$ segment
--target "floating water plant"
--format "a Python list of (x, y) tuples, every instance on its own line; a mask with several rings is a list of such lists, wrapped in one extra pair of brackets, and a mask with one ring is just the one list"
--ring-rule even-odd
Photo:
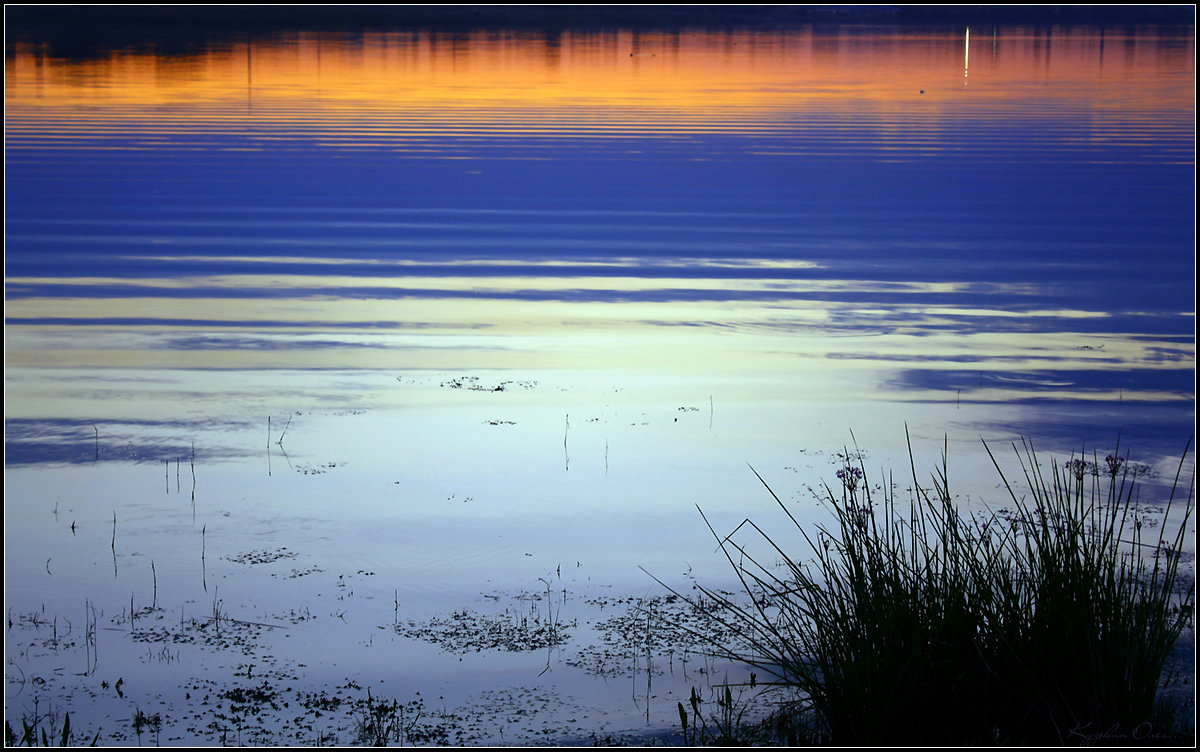
[[(1194, 579), (1182, 576), (1179, 567), (1193, 511), (1194, 467), (1186, 468), (1190, 442), (1176, 474), (1159, 533), (1142, 524), (1131, 464), (1113, 454), (1102, 463), (1078, 458), (1044, 467), (1030, 443), (1015, 448), (1025, 484), (1018, 488), (987, 448), (1015, 511), (971, 516), (954, 504), (945, 454), (929, 489), (922, 488), (913, 465), (914, 496), (903, 503), (890, 491), (874, 499), (862, 465), (839, 470), (840, 494), (825, 487), (825, 500), (834, 513), (832, 524), (804, 527), (767, 486), (804, 540), (808, 551), (788, 551), (751, 520), (727, 537), (713, 532), (753, 605), (744, 605), (719, 591), (698, 588), (720, 606), (718, 617), (737, 637), (717, 647), (722, 656), (747, 663), (775, 689), (790, 690), (800, 701), (794, 708), (816, 741), (841, 745), (922, 744), (1076, 744), (1104, 736), (1182, 740), (1159, 696), (1172, 650), (1194, 616)], [(751, 554), (749, 531), (755, 531), (776, 561), (769, 563)]]

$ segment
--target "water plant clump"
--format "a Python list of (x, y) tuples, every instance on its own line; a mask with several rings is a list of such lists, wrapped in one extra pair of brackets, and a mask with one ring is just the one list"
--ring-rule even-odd
[(395, 631), (405, 636), (436, 644), (448, 652), (464, 654), (486, 650), (498, 650), (510, 652), (521, 652), (545, 649), (565, 644), (570, 641), (571, 635), (567, 630), (568, 625), (559, 623), (553, 616), (506, 614), (491, 616), (463, 609), (445, 617), (438, 617), (424, 623), (395, 624)]
[[(23, 716), (21, 723), (21, 733), (17, 733), (10, 724), (9, 720), (5, 719), (5, 747), (34, 747), (38, 746), (49, 747), (66, 747), (80, 741), (87, 742), (86, 738), (82, 739), (72, 733), (69, 712), (64, 713), (60, 721), (58, 714), (53, 705), (46, 712), (39, 712), (39, 700), (35, 698), (32, 712)], [(91, 746), (96, 746), (99, 738), (98, 732), (91, 742)]]
[[(1102, 738), (1179, 743), (1193, 738), (1194, 729), (1179, 729), (1161, 693), (1170, 658), (1183, 632), (1193, 624), (1195, 581), (1179, 570), (1193, 509), (1194, 477), (1185, 480), (1185, 450), (1160, 526), (1143, 525), (1132, 464), (1121, 461), (1053, 463), (1047, 471), (1026, 441), (1016, 450), (1024, 485), (1011, 482), (987, 447), (1015, 511), (971, 516), (952, 502), (945, 452), (930, 489), (922, 489), (913, 464), (913, 498), (903, 503), (886, 489), (878, 500), (862, 480), (866, 468), (842, 468), (838, 494), (826, 486), (825, 500), (835, 513), (833, 523), (805, 529), (772, 492), (810, 549), (803, 555), (787, 551), (753, 522), (744, 522), (733, 535), (715, 535), (751, 600), (746, 606), (707, 588), (700, 591), (723, 606), (719, 617), (748, 648), (719, 647), (724, 656), (747, 663), (775, 688), (796, 692), (812, 741), (842, 745), (919, 744), (1081, 744)], [(753, 557), (747, 531), (755, 531), (777, 562)]]
[(406, 703), (397, 701), (374, 698), (368, 688), (367, 699), (355, 702), (356, 714), (354, 721), (355, 740), (359, 745), (381, 747), (394, 741), (403, 747), (406, 741), (411, 744), (445, 744), (449, 738), (445, 724), (418, 724), (424, 713), (424, 702), (419, 697)]

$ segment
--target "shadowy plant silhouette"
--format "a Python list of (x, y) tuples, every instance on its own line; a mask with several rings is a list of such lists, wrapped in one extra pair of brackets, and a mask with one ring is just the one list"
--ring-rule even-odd
[[(788, 712), (803, 715), (808, 741), (846, 745), (919, 744), (1073, 744), (1104, 735), (1157, 734), (1158, 740), (1181, 738), (1162, 726), (1172, 718), (1159, 702), (1165, 667), (1194, 610), (1194, 580), (1185, 585), (1179, 567), (1193, 508), (1194, 460), (1185, 500), (1176, 499), (1192, 444), (1188, 442), (1157, 532), (1144, 522), (1131, 464), (1110, 455), (1103, 464), (1076, 458), (1044, 468), (1030, 443), (1014, 446), (1025, 485), (1019, 490), (984, 443), (1015, 508), (1011, 512), (969, 516), (952, 502), (945, 447), (930, 489), (921, 488), (909, 444), (914, 490), (911, 502), (900, 503), (891, 490), (874, 499), (861, 461), (839, 470), (840, 492), (825, 486), (825, 499), (834, 512), (833, 524), (805, 529), (759, 476), (809, 548), (803, 556), (790, 553), (750, 519), (722, 538), (699, 510), (750, 598), (748, 605), (701, 585), (699, 591), (720, 606), (718, 617), (741, 644), (716, 646), (718, 652), (772, 678), (766, 685), (796, 691), (802, 700)], [(778, 562), (766, 567), (741, 540), (753, 530)]]
[[(7, 719), (5, 720), (4, 739), (4, 747), (66, 747), (79, 742), (72, 734), (69, 711), (63, 714), (60, 727), (57, 712), (52, 707), (44, 713), (39, 713), (38, 702), (35, 698), (32, 716), (22, 717), (22, 732), (18, 735)], [(96, 746), (99, 740), (99, 732), (90, 742), (90, 746)]]

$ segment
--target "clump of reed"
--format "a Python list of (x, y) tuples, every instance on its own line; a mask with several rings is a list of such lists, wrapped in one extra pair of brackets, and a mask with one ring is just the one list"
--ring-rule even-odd
[[(740, 640), (719, 650), (800, 697), (799, 711), (813, 741), (841, 745), (1078, 744), (1104, 740), (1188, 741), (1159, 697), (1165, 673), (1180, 634), (1192, 624), (1195, 580), (1178, 569), (1193, 509), (1194, 478), (1182, 479), (1191, 444), (1181, 460), (1161, 524), (1147, 524), (1127, 462), (1110, 456), (1104, 464), (1077, 459), (1045, 467), (1029, 442), (1015, 448), (1024, 485), (1011, 482), (988, 447), (1014, 509), (1007, 513), (968, 514), (952, 501), (945, 450), (930, 489), (921, 488), (913, 461), (913, 497), (901, 503), (894, 490), (873, 496), (862, 463), (839, 470), (840, 489), (825, 487), (823, 495), (835, 514), (831, 524), (805, 529), (771, 491), (805, 541), (807, 552), (787, 551), (751, 520), (726, 538), (714, 533), (752, 601), (747, 606), (711, 589), (699, 589), (722, 607), (721, 618)], [(775, 561), (766, 566), (751, 554), (750, 530), (762, 538)]]
[(364, 746), (386, 747), (393, 741), (399, 742), (402, 747), (407, 739), (411, 743), (428, 742), (439, 738), (442, 734), (417, 725), (424, 711), (424, 700), (417, 699), (404, 704), (400, 703), (396, 700), (383, 700), (372, 697), (369, 688), (366, 700), (356, 702), (357, 711), (355, 722), (356, 741)]
[[(61, 723), (56, 711), (52, 706), (44, 713), (39, 712), (39, 700), (35, 697), (32, 715), (25, 715), (22, 719), (22, 732), (18, 735), (6, 718), (5, 723), (5, 747), (66, 747), (81, 741), (86, 742), (86, 737), (82, 738), (72, 734), (69, 712), (62, 714)], [(91, 746), (96, 746), (99, 740), (99, 732), (91, 740)]]

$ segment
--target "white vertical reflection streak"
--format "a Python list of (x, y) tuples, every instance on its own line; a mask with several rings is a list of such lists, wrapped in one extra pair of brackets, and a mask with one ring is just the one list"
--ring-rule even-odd
[(964, 87), (967, 83), (967, 79), (969, 67), (969, 28), (968, 26), (965, 33), (964, 52)]

